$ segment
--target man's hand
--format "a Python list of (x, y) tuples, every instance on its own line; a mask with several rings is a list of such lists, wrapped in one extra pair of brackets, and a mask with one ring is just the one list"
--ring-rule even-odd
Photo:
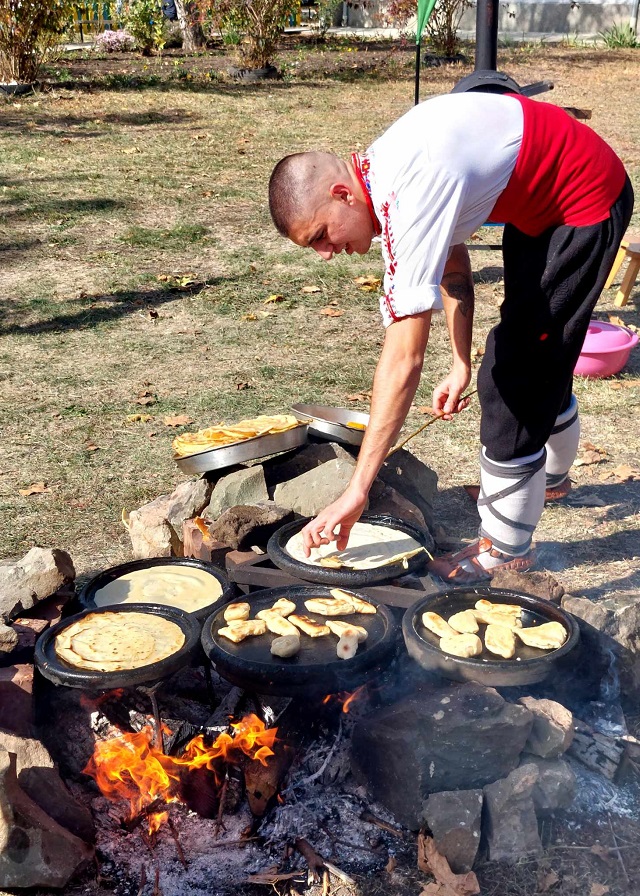
[(433, 409), (435, 413), (444, 413), (444, 419), (450, 420), (454, 414), (458, 413), (469, 405), (469, 399), (460, 400), (463, 393), (471, 381), (471, 374), (469, 369), (462, 367), (452, 368), (444, 380), (433, 391)]
[(351, 530), (364, 511), (367, 501), (367, 495), (359, 495), (349, 487), (340, 498), (325, 509), (302, 529), (304, 555), (309, 557), (311, 549), (335, 540), (338, 551), (346, 548)]

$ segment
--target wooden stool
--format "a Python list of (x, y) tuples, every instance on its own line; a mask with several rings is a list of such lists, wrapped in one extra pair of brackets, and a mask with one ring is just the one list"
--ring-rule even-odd
[(627, 269), (615, 298), (614, 304), (618, 307), (624, 306), (627, 302), (632, 288), (640, 270), (640, 241), (628, 239), (623, 239), (621, 243), (612, 268), (604, 287), (606, 290), (610, 287), (625, 258), (628, 258), (629, 262)]

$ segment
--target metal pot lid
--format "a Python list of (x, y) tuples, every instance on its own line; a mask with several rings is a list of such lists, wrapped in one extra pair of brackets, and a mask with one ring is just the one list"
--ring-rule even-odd
[[(579, 628), (573, 616), (546, 600), (515, 591), (484, 586), (460, 586), (423, 598), (407, 610), (403, 618), (402, 629), (408, 653), (423, 668), (456, 681), (474, 681), (490, 687), (502, 687), (526, 685), (541, 681), (558, 669), (579, 642)], [(523, 627), (555, 621), (563, 625), (567, 632), (567, 641), (558, 649), (546, 651), (526, 646), (517, 639), (516, 654), (512, 659), (504, 659), (485, 650), (478, 657), (462, 658), (446, 653), (440, 649), (438, 636), (426, 629), (420, 619), (425, 610), (435, 612), (446, 620), (455, 613), (474, 607), (476, 601), (483, 598), (498, 603), (517, 604), (523, 608)]]
[[(237, 644), (219, 635), (219, 629), (227, 624), (223, 619), (224, 608), (217, 609), (203, 625), (202, 646), (220, 675), (239, 686), (259, 693), (286, 696), (298, 696), (334, 693), (356, 687), (385, 669), (397, 651), (399, 640), (399, 627), (388, 608), (364, 595), (356, 595), (376, 606), (376, 614), (353, 614), (336, 618), (366, 628), (369, 634), (367, 640), (359, 645), (356, 655), (350, 659), (339, 659), (336, 652), (338, 637), (332, 634), (313, 638), (300, 631), (301, 649), (295, 656), (285, 659), (270, 654), (271, 641), (277, 636), (270, 632), (260, 636), (247, 638)], [(245, 598), (251, 605), (251, 618), (255, 618), (257, 612), (269, 608), (280, 598), (286, 598), (296, 603), (296, 611), (318, 622), (326, 622), (326, 617), (308, 611), (303, 603), (311, 597), (330, 597), (330, 589), (322, 586), (291, 586), (258, 591)]]
[(270, 433), (241, 441), (234, 444), (209, 449), (184, 456), (174, 455), (174, 460), (181, 471), (190, 474), (196, 474), (219, 469), (267, 456), (276, 454), (299, 447), (307, 442), (308, 436), (306, 423), (302, 422), (298, 426), (280, 433)]
[[(425, 551), (407, 560), (406, 569), (402, 561), (369, 569), (359, 570), (342, 568), (338, 569), (316, 566), (302, 562), (291, 556), (285, 549), (288, 540), (297, 533), (309, 522), (310, 518), (304, 518), (285, 525), (275, 532), (268, 541), (267, 550), (270, 558), (276, 566), (303, 580), (328, 585), (344, 586), (353, 588), (387, 584), (406, 574), (420, 572), (429, 560), (429, 555)], [(365, 523), (392, 528), (409, 536), (427, 549), (429, 543), (429, 536), (425, 531), (403, 520), (385, 515), (363, 514), (359, 521)]]
[(356, 446), (361, 445), (366, 431), (357, 427), (352, 428), (347, 424), (352, 423), (361, 424), (366, 428), (369, 423), (369, 414), (352, 409), (312, 404), (296, 404), (291, 406), (292, 411), (296, 416), (309, 421), (309, 433), (320, 438)]
[[(61, 621), (43, 633), (35, 645), (35, 664), (43, 676), (57, 685), (104, 691), (122, 687), (129, 687), (163, 679), (189, 664), (199, 647), (201, 626), (193, 614), (188, 614), (176, 608), (149, 604), (127, 604), (115, 609), (111, 607), (89, 609)], [(122, 625), (126, 625), (126, 615), (133, 612), (153, 614), (174, 623), (179, 626), (186, 639), (180, 649), (166, 658), (134, 669), (111, 672), (102, 672), (77, 668), (67, 663), (58, 656), (55, 649), (55, 639), (67, 627), (92, 614), (114, 613), (123, 614)]]
[[(129, 573), (156, 567), (177, 566), (183, 568), (192, 568), (205, 571), (218, 581), (222, 588), (222, 593), (216, 600), (192, 613), (188, 614), (196, 618), (202, 623), (211, 613), (216, 606), (229, 602), (238, 591), (235, 586), (221, 569), (214, 565), (197, 559), (165, 557), (136, 560), (115, 566), (102, 571), (85, 584), (78, 596), (78, 601), (83, 608), (90, 609), (96, 608), (95, 595), (99, 590), (111, 582)], [(116, 607), (121, 608), (129, 605), (121, 602), (107, 605), (111, 608)], [(172, 607), (170, 603), (157, 605)]]

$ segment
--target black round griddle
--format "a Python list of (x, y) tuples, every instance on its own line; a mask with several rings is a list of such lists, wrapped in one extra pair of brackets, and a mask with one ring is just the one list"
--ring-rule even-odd
[[(203, 570), (213, 576), (220, 584), (222, 588), (222, 593), (217, 600), (190, 614), (202, 623), (210, 615), (214, 608), (230, 601), (236, 595), (236, 587), (228, 578), (222, 570), (212, 564), (200, 560), (189, 558), (171, 558), (153, 558), (131, 561), (102, 571), (85, 584), (78, 596), (78, 600), (81, 606), (88, 609), (95, 609), (95, 593), (111, 582), (131, 572), (159, 566), (175, 566), (196, 568)], [(118, 603), (111, 605), (111, 608), (127, 606), (125, 604)]]
[[(293, 657), (284, 659), (270, 655), (270, 644), (278, 636), (270, 632), (260, 636), (250, 637), (237, 644), (218, 634), (219, 629), (227, 624), (223, 619), (224, 608), (217, 609), (205, 623), (202, 632), (202, 646), (220, 675), (239, 686), (260, 693), (284, 696), (299, 696), (334, 693), (356, 687), (374, 677), (388, 665), (398, 649), (399, 629), (388, 608), (362, 595), (357, 595), (377, 607), (377, 614), (356, 614), (333, 617), (366, 628), (369, 633), (368, 639), (359, 645), (356, 655), (348, 660), (338, 658), (336, 651), (338, 638), (334, 633), (314, 638), (300, 631), (301, 650)], [(269, 608), (280, 598), (286, 598), (296, 603), (296, 612), (323, 624), (327, 618), (308, 611), (303, 602), (313, 597), (330, 597), (330, 588), (317, 586), (293, 586), (259, 591), (244, 598), (251, 606), (250, 618), (254, 619), (259, 611)]]
[[(459, 586), (422, 599), (407, 610), (402, 623), (403, 636), (410, 656), (425, 669), (457, 681), (474, 681), (491, 687), (528, 685), (545, 679), (566, 662), (566, 658), (579, 642), (579, 630), (575, 619), (556, 605), (536, 597), (511, 590), (495, 589), (488, 586)], [(516, 637), (516, 656), (507, 660), (485, 650), (478, 657), (462, 658), (448, 654), (440, 649), (438, 636), (425, 628), (420, 619), (425, 611), (435, 612), (446, 620), (456, 612), (473, 608), (478, 599), (486, 599), (494, 603), (517, 604), (523, 608), (522, 620), (523, 628), (556, 620), (564, 626), (569, 636), (562, 647), (548, 651), (526, 646)], [(483, 636), (486, 626), (481, 624), (479, 635)]]
[[(288, 540), (295, 535), (309, 522), (311, 518), (304, 518), (285, 525), (275, 532), (269, 540), (267, 547), (268, 554), (275, 565), (300, 579), (320, 584), (354, 588), (388, 584), (403, 575), (420, 572), (429, 560), (429, 556), (425, 551), (409, 559), (405, 570), (402, 561), (367, 570), (335, 569), (307, 564), (293, 558), (285, 549)], [(395, 529), (408, 535), (424, 547), (428, 547), (428, 536), (424, 531), (409, 523), (391, 516), (363, 514), (359, 521), (363, 523), (375, 524)]]
[[(188, 664), (199, 649), (199, 642), (201, 626), (194, 614), (188, 614), (176, 608), (150, 604), (128, 604), (115, 607), (88, 609), (79, 614), (64, 619), (42, 634), (35, 645), (35, 664), (45, 678), (57, 685), (104, 691), (120, 687), (129, 687), (149, 682), (158, 681), (172, 674)], [(163, 660), (133, 669), (114, 672), (102, 672), (77, 668), (67, 663), (58, 656), (55, 650), (55, 638), (66, 628), (91, 614), (116, 613), (123, 615), (122, 626), (127, 624), (126, 615), (132, 612), (147, 613), (159, 616), (177, 624), (185, 636), (185, 642), (179, 650)]]

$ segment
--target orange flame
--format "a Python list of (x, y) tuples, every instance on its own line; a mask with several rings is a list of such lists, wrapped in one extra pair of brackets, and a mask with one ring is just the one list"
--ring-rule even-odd
[[(196, 736), (188, 745), (181, 757), (168, 757), (152, 745), (153, 733), (149, 727), (138, 733), (124, 733), (118, 737), (97, 743), (84, 772), (94, 778), (102, 794), (113, 801), (129, 800), (131, 818), (135, 818), (157, 799), (168, 803), (180, 800), (180, 777), (191, 770), (205, 767), (211, 769), (217, 759), (232, 763), (245, 756), (266, 766), (268, 757), (274, 755), (273, 746), (276, 740), (277, 728), (267, 729), (258, 717), (252, 714), (231, 726), (234, 734), (221, 733), (211, 747), (206, 746), (202, 735)], [(149, 815), (149, 833), (156, 831), (169, 815), (161, 810)]]
[(335, 694), (331, 694), (324, 697), (322, 702), (325, 706), (333, 700), (335, 700), (342, 703), (342, 713), (348, 713), (352, 707), (353, 703), (360, 699), (366, 690), (367, 686), (366, 684), (359, 687), (352, 693), (346, 692), (340, 692)]

